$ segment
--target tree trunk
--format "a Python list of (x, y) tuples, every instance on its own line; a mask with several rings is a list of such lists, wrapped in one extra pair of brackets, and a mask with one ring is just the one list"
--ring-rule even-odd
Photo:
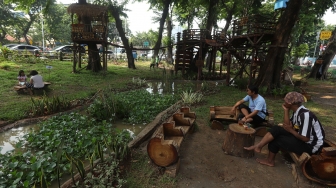
[(210, 0), (209, 3), (207, 19), (206, 25), (206, 29), (211, 32), (214, 24), (216, 22), (217, 12), (217, 8), (219, 0)]
[(90, 70), (94, 72), (98, 72), (102, 70), (102, 67), (99, 54), (99, 50), (97, 49), (97, 45), (94, 43), (90, 43), (92, 42), (88, 43), (87, 42), (88, 48), (88, 63), (87, 70)]
[(302, 0), (298, 0), (294, 1), (289, 1), (286, 8), (284, 12), (280, 18), (278, 23), (276, 26), (276, 30), (272, 41), (271, 46), (268, 51), (265, 62), (262, 63), (260, 67), (260, 71), (257, 79), (255, 85), (260, 86), (265, 86), (269, 88), (269, 89), (275, 87), (280, 87), (280, 79), (282, 68), (283, 67), (285, 54), (288, 48), (288, 43), (292, 29), (297, 21), (298, 17), (302, 4)]
[(122, 27), (122, 21), (120, 18), (120, 16), (118, 8), (112, 5), (110, 5), (109, 8), (110, 12), (115, 19), (116, 25), (116, 27), (119, 33), (119, 35), (123, 43), (124, 47), (126, 51), (126, 53), (128, 60), (128, 68), (131, 68), (136, 69), (134, 62), (134, 60), (131, 47), (130, 46), (128, 39), (127, 40), (126, 35), (124, 30)]
[(236, 123), (234, 124), (230, 124), (228, 129), (226, 132), (226, 134), (222, 148), (226, 154), (245, 158), (250, 158), (254, 156), (254, 150), (250, 151), (249, 150), (245, 150), (244, 147), (248, 147), (252, 145), (254, 145), (255, 140), (255, 136), (254, 135), (255, 131), (253, 128), (249, 128), (245, 129), (242, 125)]
[(172, 16), (172, 7), (171, 9), (170, 16), (168, 17), (167, 24), (167, 32), (168, 42), (167, 53), (167, 57), (169, 61), (168, 63), (173, 63), (173, 58), (171, 57), (173, 57), (172, 53), (173, 43), (171, 39), (172, 39), (172, 20), (171, 22)]
[[(30, 44), (30, 42), (27, 36), (27, 34), (29, 30), (30, 29), (33, 22), (35, 22), (36, 18), (37, 17), (32, 14), (28, 14), (30, 19), (29, 18), (29, 22), (28, 22), (24, 25), (23, 32), (23, 37), (25, 38), (26, 44)], [(20, 38), (17, 39), (20, 41)]]
[(306, 77), (311, 78), (320, 78), (324, 75), (325, 75), (332, 61), (336, 54), (336, 27), (335, 27), (329, 40), (326, 48), (322, 55), (322, 60), (323, 60), (322, 64), (315, 63), (311, 70), (310, 74)]
[(164, 1), (164, 8), (162, 13), (162, 17), (160, 19), (160, 25), (158, 35), (159, 33), (157, 41), (154, 47), (154, 50), (153, 57), (157, 57), (159, 53), (159, 49), (161, 45), (162, 35), (164, 27), (164, 24), (166, 20), (169, 10), (169, 7), (172, 1), (173, 0), (168, 0)]

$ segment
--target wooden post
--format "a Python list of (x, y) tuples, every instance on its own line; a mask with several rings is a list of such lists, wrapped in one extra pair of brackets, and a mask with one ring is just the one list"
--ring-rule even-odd
[(253, 128), (249, 128), (245, 129), (242, 125), (236, 124), (231, 124), (230, 123), (229, 128), (226, 132), (226, 134), (223, 145), (223, 149), (226, 154), (245, 158), (250, 158), (254, 156), (254, 152), (253, 150), (249, 151), (244, 149), (243, 147), (248, 147), (255, 144), (254, 143), (255, 139), (255, 134), (254, 136), (255, 131)]

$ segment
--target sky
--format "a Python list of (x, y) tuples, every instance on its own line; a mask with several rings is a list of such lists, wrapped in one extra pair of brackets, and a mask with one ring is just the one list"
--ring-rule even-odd
[[(159, 25), (158, 23), (154, 24), (152, 22), (152, 18), (154, 15), (153, 11), (149, 10), (149, 4), (142, 2), (134, 2), (136, 3), (129, 4), (125, 7), (131, 11), (129, 12), (128, 13), (127, 24), (134, 35), (137, 32), (145, 32), (151, 30), (149, 29), (157, 30), (157, 29)], [(326, 24), (336, 24), (336, 16), (335, 12), (334, 15), (329, 9), (326, 14), (323, 18), (325, 20)], [(76, 3), (79, 1), (77, 0), (57, 0), (57, 2), (62, 2), (60, 3), (67, 4)], [(181, 27), (178, 27), (174, 29), (177, 33), (182, 31)]]

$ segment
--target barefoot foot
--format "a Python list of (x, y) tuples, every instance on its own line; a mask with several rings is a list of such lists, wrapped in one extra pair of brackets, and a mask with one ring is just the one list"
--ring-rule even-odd
[(258, 159), (258, 158), (255, 160), (261, 164), (266, 165), (272, 167), (274, 167), (274, 161), (270, 161), (267, 159)]
[(260, 153), (261, 152), (261, 148), (260, 148), (256, 145), (255, 145), (248, 147), (244, 147), (244, 149), (249, 150), (254, 150), (256, 152)]

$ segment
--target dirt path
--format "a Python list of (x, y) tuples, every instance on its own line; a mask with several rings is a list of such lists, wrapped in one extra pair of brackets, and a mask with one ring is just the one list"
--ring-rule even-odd
[[(190, 187), (195, 188), (236, 187), (259, 187), (271, 187), (275, 188), (292, 187), (326, 187), (309, 180), (302, 175), (302, 170), (298, 168), (299, 177), (291, 173), (296, 170), (294, 165), (284, 159), (283, 155), (279, 154), (276, 157), (275, 167), (270, 167), (258, 164), (255, 159), (267, 157), (268, 152), (265, 146), (261, 153), (256, 153), (253, 158), (247, 159), (224, 154), (222, 147), (225, 135), (225, 131), (217, 130), (213, 130), (208, 126), (208, 122), (197, 120), (199, 130), (194, 133), (187, 136), (180, 149), (180, 169), (178, 175), (177, 187), (181, 188)], [(332, 105), (336, 106), (336, 86), (319, 86), (311, 86), (308, 92), (313, 95), (312, 100), (323, 105)], [(336, 132), (336, 128), (328, 127), (326, 129), (327, 137), (335, 141)], [(256, 137), (256, 142), (260, 141), (261, 137)]]

